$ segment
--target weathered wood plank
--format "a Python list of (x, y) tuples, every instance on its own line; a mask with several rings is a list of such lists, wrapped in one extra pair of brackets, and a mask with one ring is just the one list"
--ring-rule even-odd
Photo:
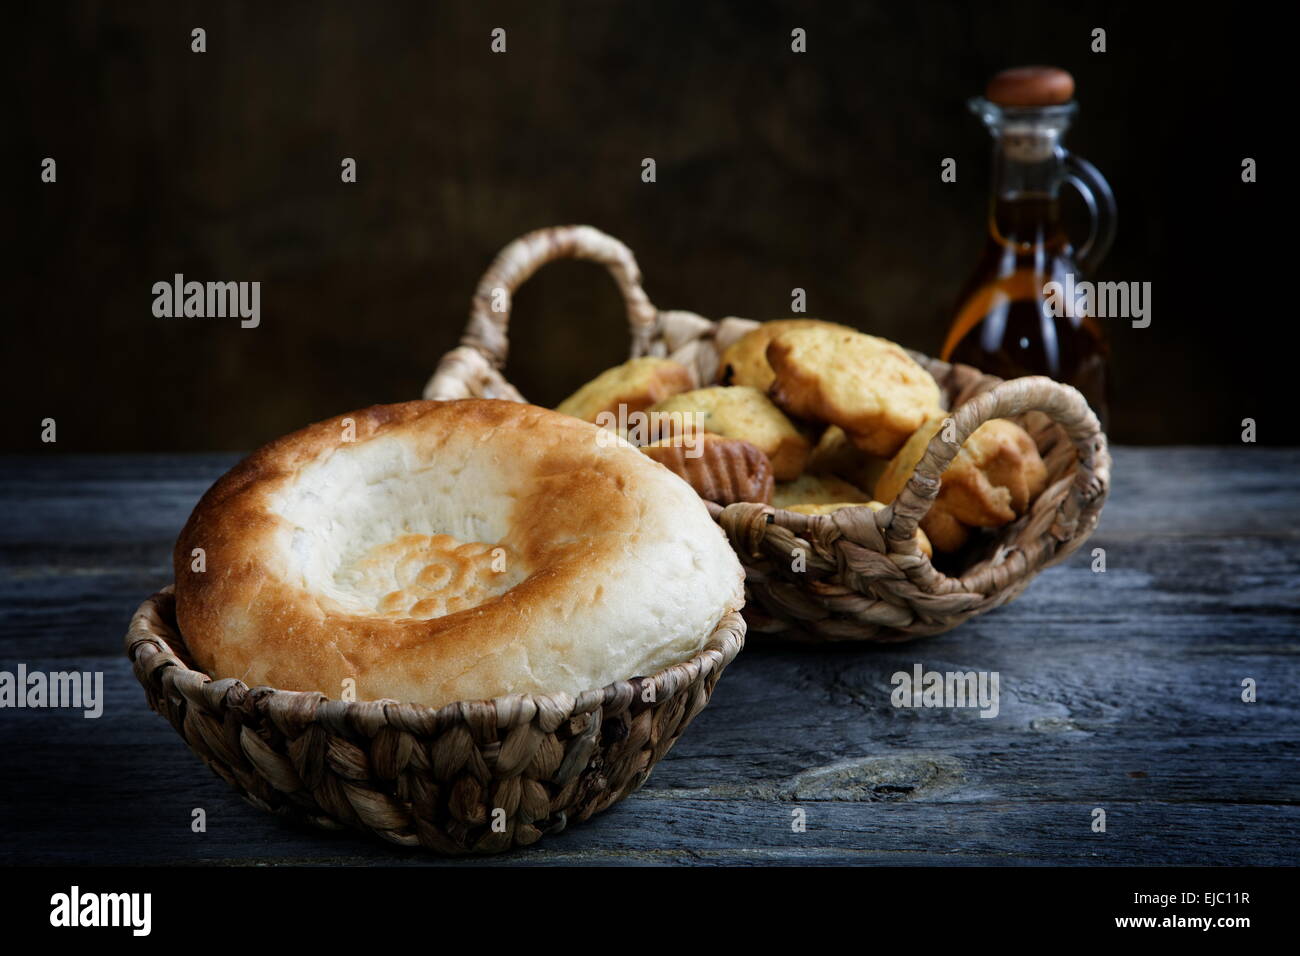
[[(1095, 575), (1086, 552), (1043, 574), (1017, 602), (936, 638), (904, 646), (799, 648), (756, 637), (720, 683), (713, 701), (639, 794), (614, 810), (501, 863), (540, 863), (1295, 863), (1300, 825), (1300, 492), (1295, 481), (1300, 451), (1272, 449), (1119, 449), (1114, 494), (1093, 545), (1106, 548), (1108, 571)], [(34, 862), (199, 862), (425, 863), (430, 860), (364, 838), (289, 829), (244, 804), (194, 758), (164, 720), (150, 713), (120, 651), (121, 634), (136, 602), (169, 578), (170, 545), (195, 499), (235, 457), (36, 458), (0, 460), (0, 609), (0, 667), (103, 670), (106, 714), (98, 721), (59, 711), (0, 711), (0, 859)], [(890, 675), (918, 663), (928, 670), (997, 670), (1002, 678), (999, 715), (985, 720), (972, 711), (895, 709)], [(1108, 833), (1092, 834), (1089, 813), (1098, 805), (1109, 811)], [(189, 832), (193, 807), (209, 811), (209, 833)], [(1259, 702), (1240, 702), (1240, 680), (1258, 680)], [(790, 832), (793, 808), (808, 812), (808, 833)], [(1225, 501), (1238, 509), (1225, 524)]]
[[(1267, 803), (1294, 806), (1298, 795), (1296, 709), (1294, 693), (1274, 703), (1241, 704), (1231, 680), (1218, 681), (1215, 657), (1193, 657), (1198, 669), (1182, 673), (1167, 668), (1175, 653), (1111, 670), (1096, 667), (1091, 646), (1073, 644), (1049, 674), (1024, 665), (1004, 671), (1000, 715), (988, 721), (968, 712), (894, 709), (889, 702), (888, 672), (911, 664), (909, 654), (813, 655), (800, 651), (762, 649), (742, 657), (719, 685), (714, 701), (637, 797), (637, 810), (671, 830), (681, 806), (712, 807), (723, 835), (736, 832), (735, 814), (788, 813), (787, 802), (982, 806), (993, 817), (1042, 804), (1138, 807), (1167, 802), (1167, 821), (1177, 817), (1176, 805), (1222, 806), (1225, 825), (1245, 826), (1236, 815)], [(286, 830), (230, 797), (161, 719), (149, 713), (124, 661), (93, 659), (75, 662), (78, 667), (106, 667), (106, 716), (91, 721), (66, 712), (12, 712), (0, 727), (0, 773), (7, 782), (6, 819), (22, 821), (21, 849), (69, 843), (58, 836), (86, 829), (72, 842), (84, 853), (118, 854), (120, 827), (136, 827), (132, 851), (170, 859), (174, 839), (188, 840), (188, 811), (197, 805), (238, 824), (246, 839), (256, 839), (254, 854), (316, 854), (315, 835)], [(1018, 860), (1062, 861), (1074, 850), (1044, 843), (1033, 828), (1012, 846)], [(913, 852), (914, 833), (881, 822), (870, 849), (879, 854)], [(918, 655), (926, 667), (973, 666), (956, 647), (944, 655)], [(979, 853), (959, 831), (943, 847), (924, 842), (918, 850)], [(1254, 850), (1260, 859), (1289, 859), (1294, 843), (1263, 843)], [(797, 845), (819, 852), (836, 849), (836, 833), (814, 834)], [(40, 801), (35, 818), (30, 797), (43, 791), (69, 795), (78, 803)], [(1287, 672), (1272, 676), (1294, 688), (1300, 670), (1294, 657)], [(661, 845), (694, 848), (692, 829), (680, 843), (660, 833)], [(1176, 854), (1155, 857), (1152, 862), (1193, 862)], [(754, 847), (752, 831), (730, 848)], [(49, 759), (31, 760), (34, 739)], [(662, 801), (664, 810), (643, 811), (644, 801)]]
[[(926, 757), (891, 769), (912, 798), (940, 790), (946, 799), (976, 799), (992, 793), (1011, 800), (1032, 793), (1063, 800), (1088, 787), (1104, 797), (1135, 798), (1293, 801), (1300, 797), (1298, 766), (1300, 707), (1292, 688), (1300, 673), (1300, 658), (1276, 660), (1268, 672), (1257, 672), (1247, 656), (1236, 662), (1247, 672), (1263, 673), (1258, 704), (1241, 703), (1235, 668), (1210, 655), (1193, 656), (1184, 671), (1170, 667), (1178, 652), (1124, 657), (1117, 668), (1098, 667), (1089, 647), (1077, 644), (1062, 648), (1057, 666), (1049, 671), (1033, 661), (987, 660), (981, 653), (951, 646), (810, 659), (806, 651), (755, 649), (741, 657), (727, 673), (708, 708), (652, 779), (656, 788), (743, 793), (839, 760), (917, 753)], [(10, 711), (0, 728), (0, 739), (20, 763), (8, 769), (7, 778), (22, 777), (23, 741), (38, 737), (57, 747), (97, 746), (96, 735), (119, 733), (123, 739), (146, 739), (187, 752), (166, 723), (150, 713), (124, 659), (28, 660), (29, 669), (104, 670), (104, 717), (91, 721), (69, 711)], [(990, 665), (1002, 674), (998, 716), (986, 720), (972, 710), (894, 708), (889, 676), (918, 662), (928, 669), (970, 669)], [(933, 754), (949, 755), (960, 765), (932, 780)], [(1226, 763), (1238, 764), (1238, 773), (1222, 774)]]
[[(775, 863), (968, 864), (1191, 864), (1250, 865), (1283, 861), (1276, 844), (1300, 837), (1300, 809), (1293, 806), (1226, 806), (1211, 804), (1114, 803), (1107, 805), (1107, 833), (1090, 831), (1094, 802), (1018, 805), (995, 805), (738, 800), (659, 799), (643, 792), (580, 826), (545, 839), (535, 847), (500, 859), (459, 861), (457, 865), (591, 863), (706, 863), (742, 865)], [(379, 865), (438, 863), (438, 859), (347, 833), (323, 833), (286, 826), (218, 792), (178, 792), (164, 786), (170, 809), (160, 814), (88, 805), (59, 815), (51, 839), (22, 846), (21, 860), (34, 863), (88, 863), (115, 857), (142, 863), (238, 862)], [(190, 832), (190, 807), (207, 809), (207, 833)], [(792, 832), (792, 812), (798, 807), (807, 815), (807, 832)]]

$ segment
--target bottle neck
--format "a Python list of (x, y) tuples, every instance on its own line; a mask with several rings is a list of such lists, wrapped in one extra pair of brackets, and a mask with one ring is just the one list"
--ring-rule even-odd
[(989, 223), (994, 238), (1005, 244), (1020, 246), (1057, 241), (1064, 236), (1060, 215), (1058, 198), (1063, 175), (1060, 130), (1034, 128), (1029, 130), (1007, 129), (995, 132), (992, 165), (992, 184)]

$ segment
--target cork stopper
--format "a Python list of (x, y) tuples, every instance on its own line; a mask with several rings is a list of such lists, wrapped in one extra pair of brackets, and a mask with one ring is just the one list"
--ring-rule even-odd
[(1074, 95), (1074, 80), (1068, 72), (1060, 68), (1045, 66), (1027, 66), (1004, 70), (995, 75), (988, 83), (985, 93), (986, 99), (1003, 107), (1037, 107), (1061, 105), (1069, 102)]

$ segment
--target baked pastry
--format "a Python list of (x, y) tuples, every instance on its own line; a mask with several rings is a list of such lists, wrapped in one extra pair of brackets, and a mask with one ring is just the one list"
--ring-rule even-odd
[(844, 480), (831, 475), (817, 475), (804, 473), (791, 481), (778, 483), (774, 489), (773, 506), (780, 508), (789, 508), (793, 505), (813, 505), (837, 503), (867, 503), (871, 497)]
[(871, 455), (891, 458), (928, 416), (941, 410), (939, 389), (933, 378), (897, 344), (858, 332), (805, 327), (778, 333), (768, 345), (767, 358), (776, 375), (769, 392), (778, 405), (799, 417), (839, 425), (859, 449)]
[[(181, 534), (174, 553), (177, 621), (195, 662), (212, 676), (338, 697), (352, 678), (357, 699), (394, 699), (430, 705), (519, 693), (576, 694), (634, 676), (650, 675), (699, 651), (722, 616), (743, 604), (743, 572), (724, 535), (689, 485), (607, 431), (556, 412), (509, 401), (471, 399), (376, 406), (309, 426), (257, 450), (220, 479), (202, 498)], [(206, 570), (193, 570), (191, 553), (204, 550)]]
[(855, 331), (848, 327), (815, 319), (785, 319), (765, 322), (730, 345), (721, 354), (719, 364), (723, 384), (755, 387), (765, 392), (770, 388), (774, 378), (774, 373), (767, 360), (766, 353), (768, 345), (777, 334), (794, 329), (823, 328), (848, 332)]
[(812, 444), (770, 399), (756, 388), (715, 386), (682, 393), (655, 404), (649, 410), (653, 428), (659, 428), (659, 437), (671, 437), (672, 431), (665, 432), (663, 425), (655, 423), (663, 418), (691, 413), (692, 418), (680, 420), (687, 425), (725, 437), (739, 439), (753, 444), (769, 458), (777, 481), (792, 479), (802, 472)]
[(641, 447), (641, 451), (686, 480), (702, 498), (724, 505), (739, 502), (771, 503), (775, 481), (768, 457), (752, 444), (738, 439), (730, 439), (705, 432), (694, 438), (669, 438)]
[[(845, 508), (862, 507), (868, 507), (874, 512), (882, 510), (886, 505), (878, 501), (870, 501), (863, 503), (854, 502), (821, 504), (802, 504), (790, 506), (786, 510), (808, 515), (828, 515)], [(919, 549), (928, 557), (933, 558), (933, 546), (925, 532), (918, 527), (915, 536)]]
[[(1000, 527), (1024, 513), (1046, 484), (1047, 471), (1032, 438), (1021, 427), (1006, 419), (994, 419), (984, 423), (969, 436), (942, 475), (939, 494), (921, 524), (940, 551), (956, 551), (966, 542), (971, 527)], [(941, 413), (927, 420), (894, 457), (875, 486), (876, 499), (891, 503), (909, 480), (935, 434), (948, 419)]]
[(657, 402), (692, 388), (694, 384), (690, 370), (684, 365), (670, 359), (647, 356), (633, 359), (603, 372), (557, 406), (556, 411), (594, 423), (602, 412), (609, 412), (617, 418), (620, 406), (624, 406), (627, 415), (644, 411)]
[(841, 427), (832, 424), (826, 428), (810, 455), (806, 467), (807, 471), (816, 474), (830, 474), (844, 479), (860, 488), (873, 488), (888, 465), (889, 459), (866, 454), (856, 447)]

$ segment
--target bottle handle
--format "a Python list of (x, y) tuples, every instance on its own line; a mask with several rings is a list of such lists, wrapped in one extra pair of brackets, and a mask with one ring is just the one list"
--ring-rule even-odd
[(1076, 254), (1076, 260), (1083, 271), (1088, 274), (1095, 274), (1098, 267), (1109, 251), (1115, 238), (1117, 222), (1117, 208), (1113, 193), (1108, 183), (1094, 165), (1074, 154), (1061, 149), (1061, 158), (1064, 172), (1062, 177), (1075, 188), (1084, 200), (1090, 215), (1090, 231), (1088, 237)]

